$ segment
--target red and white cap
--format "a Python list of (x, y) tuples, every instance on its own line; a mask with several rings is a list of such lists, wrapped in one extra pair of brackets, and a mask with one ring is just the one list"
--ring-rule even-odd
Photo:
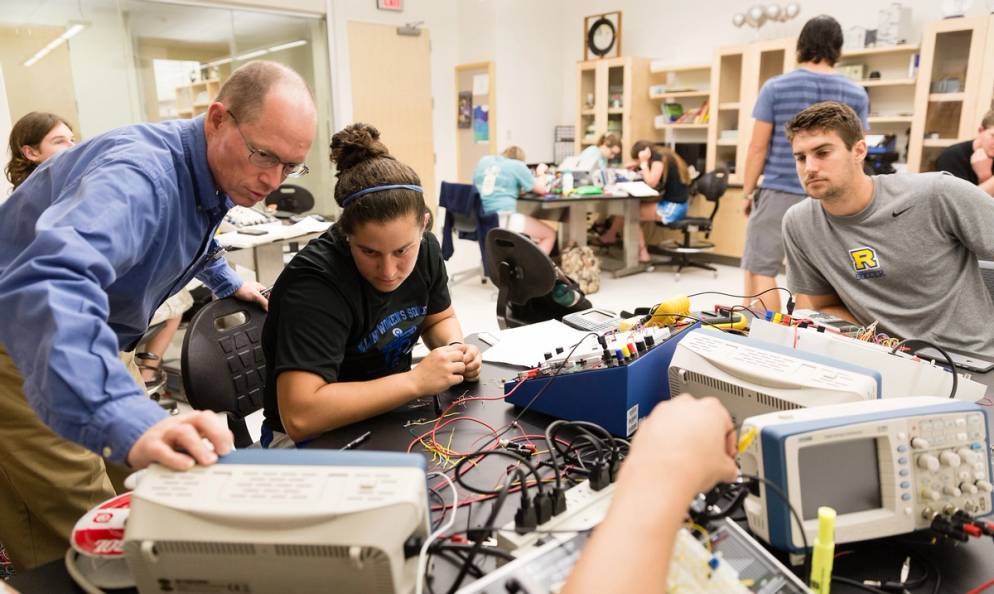
[(131, 493), (129, 492), (108, 500), (83, 515), (74, 526), (71, 536), (71, 544), (74, 550), (85, 556), (96, 558), (124, 558), (124, 538), (126, 521), (130, 512)]

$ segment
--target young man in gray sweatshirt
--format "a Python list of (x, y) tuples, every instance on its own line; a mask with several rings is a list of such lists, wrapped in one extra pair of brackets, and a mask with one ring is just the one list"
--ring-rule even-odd
[(983, 284), (977, 261), (994, 259), (994, 200), (975, 186), (945, 173), (906, 174), (867, 176), (862, 167), (867, 149), (860, 120), (850, 107), (836, 102), (821, 102), (803, 110), (785, 125), (799, 176), (809, 198), (787, 210), (783, 223), (784, 245), (787, 257), (787, 283), (800, 307), (830, 313), (865, 326), (878, 321), (878, 330), (895, 337), (924, 339), (950, 349), (994, 357), (994, 300)]

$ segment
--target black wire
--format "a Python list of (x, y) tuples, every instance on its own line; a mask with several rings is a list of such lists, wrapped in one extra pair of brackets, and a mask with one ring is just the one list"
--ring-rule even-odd
[[(446, 594), (453, 594), (458, 590), (468, 571), (468, 567), (482, 548), (484, 538), (482, 534), (479, 534), (473, 547), (469, 552), (468, 556), (453, 584)], [(509, 492), (511, 481), (505, 481), (504, 485), (499, 493), (485, 524), (488, 532), (494, 529), (495, 520), (503, 506)]]
[[(510, 458), (525, 465), (530, 473), (535, 477), (539, 493), (543, 493), (542, 478), (534, 464), (524, 456), (515, 452), (504, 450), (490, 450), (474, 455), (473, 461), (489, 456), (501, 456)], [(465, 482), (463, 475), (458, 471), (472, 459), (468, 456), (460, 459), (453, 468), (455, 472), (455, 482), (468, 491), (483, 495), (494, 495), (503, 488), (493, 489), (481, 489)], [(527, 497), (527, 476), (519, 467), (512, 469), (518, 474), (523, 495)]]
[(831, 579), (834, 582), (847, 585), (858, 589), (876, 594), (890, 594), (883, 590), (867, 585), (860, 581), (840, 576), (833, 575)]
[[(432, 548), (445, 551), (449, 550), (457, 552), (461, 551), (466, 552), (470, 551), (475, 546), (467, 543), (456, 543), (440, 542), (435, 544)], [(496, 557), (509, 561), (516, 559), (513, 555), (499, 548), (482, 548), (478, 553)]]
[[(741, 474), (742, 478), (748, 479), (756, 481), (760, 481), (768, 488), (772, 488), (789, 508), (790, 513), (797, 522), (804, 548), (803, 552), (802, 571), (802, 579), (806, 579), (809, 574), (808, 567), (809, 555), (808, 551), (809, 547), (801, 516), (799, 515), (786, 494), (780, 487), (771, 481), (765, 478), (753, 475)], [(789, 544), (792, 545), (792, 538)], [(791, 529), (789, 533), (794, 532)]]
[(447, 514), (447, 508), (446, 503), (444, 499), (440, 493), (433, 487), (429, 486), (429, 497), (433, 496), (438, 499), (440, 503), (442, 508), (441, 510), (442, 514), (438, 520), (437, 519), (437, 523), (433, 523), (432, 528), (433, 532), (437, 527), (442, 525)]
[(773, 291), (783, 291), (787, 293), (790, 301), (793, 301), (793, 293), (785, 287), (781, 287), (777, 286), (760, 292), (753, 295), (739, 295), (716, 291), (704, 291), (688, 295), (687, 294), (688, 299), (697, 296), (710, 294), (713, 295), (721, 295), (729, 297), (747, 299), (758, 299), (765, 309), (769, 311), (760, 296)]
[(892, 354), (896, 353), (899, 348), (906, 345), (918, 345), (918, 348), (912, 348), (910, 352), (914, 355), (921, 346), (925, 346), (933, 348), (941, 354), (949, 364), (952, 375), (952, 384), (949, 398), (954, 400), (958, 386), (958, 374), (957, 369), (951, 357), (944, 349), (929, 341), (915, 338), (910, 338), (899, 341), (890, 352)]

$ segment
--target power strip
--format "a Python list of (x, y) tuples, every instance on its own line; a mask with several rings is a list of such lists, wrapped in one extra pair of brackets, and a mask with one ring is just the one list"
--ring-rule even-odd
[(554, 517), (534, 530), (524, 534), (516, 533), (513, 521), (506, 524), (497, 532), (497, 546), (502, 549), (516, 556), (521, 554), (523, 549), (532, 547), (554, 535), (591, 529), (600, 523), (606, 515), (614, 489), (613, 483), (598, 492), (592, 489), (586, 480), (566, 491), (566, 511)]

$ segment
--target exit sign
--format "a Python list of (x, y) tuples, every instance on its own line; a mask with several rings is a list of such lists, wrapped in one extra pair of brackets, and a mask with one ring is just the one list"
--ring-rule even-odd
[(377, 0), (377, 8), (383, 10), (402, 11), (402, 0)]

